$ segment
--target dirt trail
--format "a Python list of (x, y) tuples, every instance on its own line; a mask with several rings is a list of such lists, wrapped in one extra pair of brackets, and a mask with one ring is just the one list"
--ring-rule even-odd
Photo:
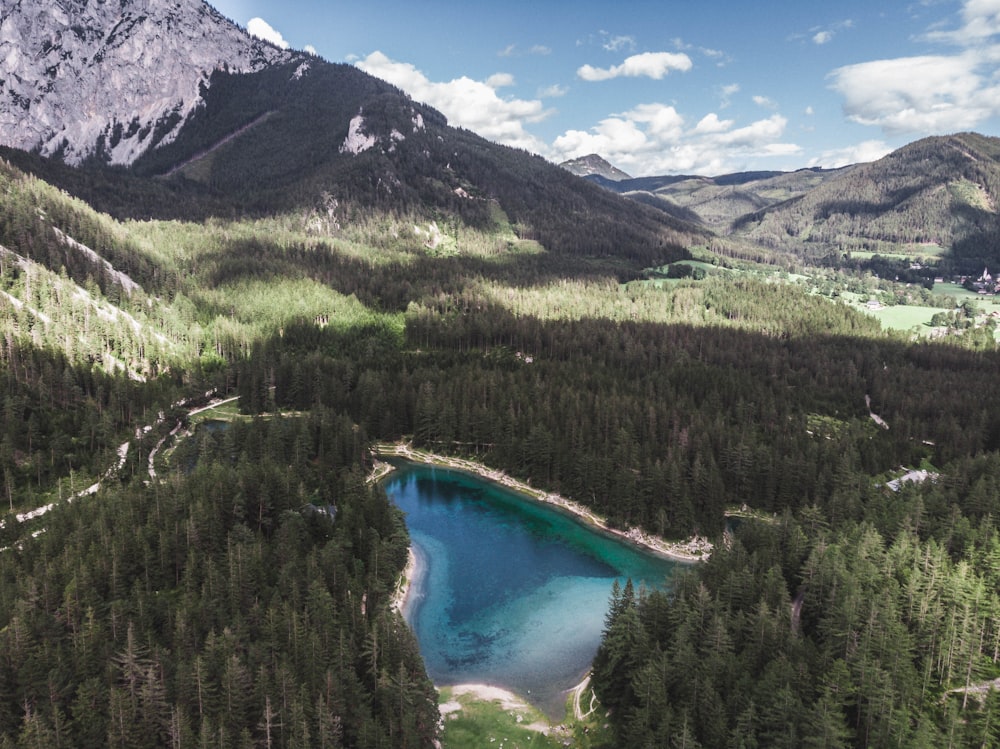
[(590, 691), (591, 697), (587, 711), (583, 712), (581, 702), (583, 695), (588, 689), (590, 685), (590, 674), (583, 681), (571, 690), (572, 698), (572, 706), (574, 718), (578, 721), (582, 721), (595, 711), (597, 705), (596, 696), (592, 690)]
[[(98, 481), (85, 488), (70, 495), (65, 501), (69, 502), (75, 499), (96, 494), (101, 488), (103, 483), (117, 474), (125, 465), (131, 445), (131, 439), (120, 445), (116, 450), (117, 458), (116, 462), (109, 466)], [(179, 401), (173, 405), (177, 407), (186, 407), (192, 400), (210, 399), (206, 405), (191, 409), (186, 412), (187, 417), (232, 401), (238, 400), (238, 396), (226, 399), (212, 398), (214, 391), (208, 391), (203, 396)], [(41, 517), (54, 508), (57, 503), (50, 503), (15, 515), (16, 522), (21, 523)], [(148, 472), (151, 479), (155, 479), (154, 459), (156, 454), (168, 438), (175, 435), (181, 428), (183, 423), (179, 420), (173, 430), (159, 441), (150, 453), (148, 465)], [(136, 429), (136, 438), (153, 429), (165, 419), (165, 415), (161, 411), (155, 423)], [(0, 522), (0, 528), (4, 524)]]

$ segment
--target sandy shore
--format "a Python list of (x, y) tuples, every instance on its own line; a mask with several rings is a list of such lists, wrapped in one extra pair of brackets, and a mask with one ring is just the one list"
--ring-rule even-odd
[[(377, 456), (396, 457), (411, 461), (466, 471), (495, 482), (539, 501), (557, 506), (610, 534), (680, 562), (691, 563), (704, 560), (712, 552), (712, 544), (708, 540), (697, 536), (682, 542), (671, 542), (637, 528), (622, 530), (611, 528), (605, 519), (583, 505), (556, 494), (539, 490), (502, 472), (471, 460), (439, 455), (413, 449), (408, 443), (378, 444), (374, 449)], [(391, 471), (384, 463), (376, 463), (376, 475), (381, 478)]]
[(408, 623), (414, 603), (423, 596), (424, 577), (426, 573), (426, 563), (423, 552), (411, 542), (408, 552), (408, 561), (393, 593), (391, 606), (399, 612)]

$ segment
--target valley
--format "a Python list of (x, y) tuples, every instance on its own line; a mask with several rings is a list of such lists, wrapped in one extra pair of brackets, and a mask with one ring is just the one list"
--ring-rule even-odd
[[(37, 55), (4, 57), (17, 66), (17, 96), (0, 100), (0, 465), (5, 515), (0, 533), (0, 747), (420, 747), (472, 745), (536, 723), (537, 714), (519, 704), (474, 705), (471, 695), (435, 688), (439, 666), (392, 602), (419, 534), (387, 492), (394, 474), (371, 480), (379, 460), (393, 456), (470, 471), (515, 489), (586, 517), (615, 536), (687, 557), (663, 588), (588, 573), (585, 655), (571, 663), (573, 684), (590, 662), (590, 684), (563, 733), (518, 732), (519, 740), (592, 746), (983, 747), (1000, 741), (1000, 568), (1000, 388), (996, 298), (987, 286), (1000, 267), (1000, 139), (968, 132), (919, 139), (873, 162), (837, 168), (632, 178), (587, 156), (585, 179), (525, 150), (494, 144), (357, 67), (267, 45), (194, 0), (122, 18), (109, 4), (85, 3), (89, 34), (65, 32), (59, 14), (37, 0), (20, 0), (3, 34)], [(156, 48), (167, 58), (139, 88), (132, 75), (109, 75), (123, 50)], [(545, 607), (513, 603), (478, 634), (507, 638), (503, 618), (528, 609), (555, 611), (538, 632), (557, 630), (556, 602), (571, 586), (551, 582)], [(475, 542), (531, 523), (519, 521), (473, 530), (462, 572), (483, 576), (505, 567), (502, 548), (479, 570)], [(75, 75), (78, 88), (34, 86), (40, 62), (70, 51), (50, 76)], [(85, 86), (99, 86), (105, 119), (78, 126)], [(133, 93), (190, 90), (183, 101), (150, 99), (134, 120)], [(441, 625), (445, 656), (477, 640)], [(202, 427), (211, 406), (222, 409), (227, 428)], [(522, 657), (545, 638), (510, 647)]]

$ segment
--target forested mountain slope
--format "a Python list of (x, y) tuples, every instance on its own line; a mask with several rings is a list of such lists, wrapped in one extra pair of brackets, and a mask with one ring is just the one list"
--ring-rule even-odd
[[(252, 38), (203, 3), (189, 0), (172, 9), (136, 0), (124, 3), (119, 14), (103, 3), (87, 3), (65, 10), (52, 10), (34, 0), (19, 0), (2, 18), (12, 37), (5, 43), (55, 59), (45, 70), (52, 81), (41, 93), (17, 88), (36, 74), (24, 54), (11, 57), (24, 63), (2, 84), (9, 94), (0, 98), (0, 145), (36, 150), (77, 165), (86, 157), (94, 170), (115, 163), (138, 175), (190, 183), (200, 199), (173, 199), (178, 189), (140, 189), (126, 201), (113, 199), (116, 170), (84, 181), (52, 170), (47, 177), (101, 209), (121, 217), (200, 218), (221, 213), (311, 211), (334, 223), (352, 220), (360, 210), (412, 214), (429, 221), (512, 229), (517, 238), (539, 242), (551, 251), (634, 260), (649, 265), (679, 259), (699, 229), (610, 195), (537, 157), (488, 142), (468, 132), (450, 128), (440, 114), (352, 66), (331, 64), (315, 56), (281, 51)], [(128, 120), (121, 112), (129, 109), (152, 113), (148, 121)], [(134, 62), (135, 50), (159, 56)]]
[(839, 255), (856, 250), (909, 253), (915, 256), (936, 254), (934, 247), (944, 248), (951, 265), (962, 272), (972, 272), (1000, 259), (997, 206), (1000, 195), (1000, 140), (970, 133), (928, 138), (910, 144), (877, 161), (845, 169), (802, 196), (742, 218), (734, 224), (737, 235), (774, 248), (793, 248), (807, 256)]
[[(820, 186), (745, 219), (735, 237), (722, 238), (616, 196), (535, 157), (448, 127), (441, 115), (352, 68), (300, 58), (272, 61), (251, 73), (212, 72), (182, 127), (126, 167), (92, 161), (80, 167), (9, 148), (0, 167), (0, 465), (6, 514), (0, 527), (0, 746), (432, 746), (438, 733), (434, 698), (409, 632), (387, 604), (408, 544), (405, 525), (382, 491), (365, 483), (373, 441), (405, 439), (438, 452), (461, 453), (600, 511), (617, 527), (637, 526), (671, 538), (710, 535), (717, 553), (664, 595), (618, 592), (593, 677), (621, 746), (683, 741), (692, 746), (989, 746), (996, 743), (996, 697), (968, 691), (1000, 677), (997, 552), (1000, 361), (992, 322), (935, 340), (894, 333), (840, 297), (874, 290), (860, 275), (807, 277), (713, 257), (702, 280), (654, 278), (646, 268), (727, 243), (762, 241), (788, 259), (934, 241), (973, 255), (992, 251), (995, 140), (968, 135), (922, 141), (874, 164), (824, 176)], [(236, 399), (227, 428), (195, 429), (188, 410), (210, 394)], [(936, 478), (896, 491), (887, 484), (902, 468), (923, 468)], [(727, 534), (726, 511), (746, 505), (758, 516)]]
[(754, 213), (807, 193), (836, 173), (820, 169), (804, 169), (793, 172), (747, 172), (716, 176), (670, 175), (609, 180), (598, 174), (586, 174), (569, 166), (571, 170), (608, 189), (693, 223), (706, 226), (717, 232), (726, 232), (732, 223), (749, 213)]
[[(4, 363), (9, 396), (3, 401), (3, 468), (9, 502), (19, 511), (70, 492), (115, 462), (114, 447), (141, 429), (117, 475), (124, 500), (148, 503), (163, 491), (236, 503), (224, 523), (207, 524), (205, 544), (247, 529), (267, 556), (279, 527), (313, 503), (338, 507), (329, 553), (343, 554), (336, 528), (351, 504), (386, 503), (377, 493), (366, 500), (347, 484), (329, 497), (283, 466), (335, 458), (345, 471), (365, 471), (365, 440), (409, 438), (422, 447), (462, 452), (592, 506), (621, 526), (636, 525), (671, 537), (722, 532), (724, 508), (735, 505), (811, 519), (839, 534), (868, 521), (891, 539), (908, 506), (883, 487), (884, 478), (901, 465), (932, 464), (946, 476), (943, 493), (927, 499), (919, 527), (945, 536), (956, 564), (990, 541), (1000, 498), (977, 474), (978, 456), (994, 459), (1000, 446), (997, 381), (996, 346), (974, 350), (944, 343), (917, 343), (884, 334), (875, 320), (796, 285), (739, 275), (665, 284), (636, 281), (622, 286), (603, 265), (526, 248), (497, 252), (495, 236), (466, 227), (446, 254), (431, 252), (408, 218), (359, 219), (323, 234), (311, 216), (224, 220), (119, 222), (11, 167), (5, 168), (4, 280), (9, 306)], [(128, 626), (117, 627), (101, 662), (65, 676), (65, 688), (42, 707), (45, 650), (6, 648), (7, 736), (14, 741), (35, 731), (112, 731), (103, 715), (152, 722), (175, 715), (178, 731), (219, 730), (219, 712), (184, 701), (182, 675), (135, 681), (168, 696), (154, 708), (128, 695), (121, 659), (129, 656)], [(247, 462), (230, 463), (243, 447), (201, 440), (198, 453), (229, 477), (187, 494), (183, 463), (159, 468), (169, 486), (143, 488), (147, 455), (165, 427), (141, 432), (180, 396), (213, 388), (238, 395), (245, 413), (342, 420), (334, 444), (300, 430), (277, 458), (275, 484), (265, 495), (230, 492), (251, 465), (265, 433), (248, 431)], [(34, 594), (17, 579), (65, 587), (55, 570), (25, 573), (54, 529), (47, 520), (22, 524), (8, 519), (5, 526), (8, 616), (28, 608)], [(150, 655), (178, 647), (156, 620), (146, 620), (149, 561), (133, 569), (129, 596), (111, 591), (93, 605), (134, 607)], [(349, 664), (361, 685), (348, 704), (382, 704), (401, 677), (364, 657)], [(953, 669), (909, 707), (943, 732), (955, 715), (932, 708), (943, 690), (962, 687), (962, 675)], [(259, 725), (278, 696), (264, 688), (246, 706), (250, 736), (263, 736)], [(151, 541), (144, 558), (197, 558), (185, 539)], [(366, 607), (364, 621), (352, 620), (349, 638), (370, 638), (388, 627), (378, 609)], [(203, 630), (204, 642), (186, 651), (196, 666), (227, 617), (251, 617), (231, 608)], [(312, 687), (302, 687), (303, 723), (318, 732), (322, 714)], [(983, 654), (971, 673), (982, 680), (997, 670), (984, 629)], [(62, 598), (36, 609), (51, 640)], [(111, 674), (88, 703), (79, 691), (96, 669)], [(799, 593), (796, 565), (790, 561), (783, 585), (789, 601)], [(65, 533), (89, 533), (85, 512), (73, 510)], [(692, 732), (715, 721), (708, 712), (687, 712)], [(415, 732), (423, 698), (415, 698), (403, 719)], [(96, 726), (75, 725), (88, 705), (98, 705)], [(959, 596), (942, 610), (947, 621), (970, 601)], [(210, 671), (212, 690), (225, 690), (226, 670)], [(169, 623), (184, 609), (157, 599)], [(383, 712), (379, 730), (399, 731), (399, 721)], [(254, 652), (237, 653), (242, 668), (257, 667)], [(408, 670), (402, 694), (409, 696), (420, 675)], [(842, 704), (844, 721), (856, 718), (859, 702)], [(143, 654), (143, 668), (175, 662)], [(814, 688), (783, 682), (805, 700)], [(229, 723), (218, 746), (236, 746)], [(187, 563), (173, 567), (173, 580), (186, 580)], [(290, 721), (294, 704), (285, 702), (278, 717)], [(28, 540), (40, 523), (46, 532), (41, 543)], [(793, 715), (777, 704), (775, 722)], [(910, 735), (901, 725), (888, 738)]]
[(1000, 139), (963, 132), (952, 136), (929, 137), (901, 148), (878, 161), (831, 170), (804, 169), (793, 172), (752, 172), (712, 177), (672, 175), (615, 180), (592, 175), (589, 180), (690, 223), (704, 226), (736, 243), (794, 255), (804, 262), (843, 265), (852, 252), (900, 256), (937, 262), (939, 274), (954, 275), (982, 272), (982, 266), (1000, 263), (1000, 221), (996, 209), (1000, 184)]

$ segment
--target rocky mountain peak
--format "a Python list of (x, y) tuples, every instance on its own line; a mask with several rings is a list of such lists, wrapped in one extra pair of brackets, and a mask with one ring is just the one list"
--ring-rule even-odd
[(114, 164), (129, 164), (152, 146), (169, 141), (201, 99), (202, 88), (216, 69), (248, 72), (291, 59), (295, 55), (252, 37), (201, 0), (5, 0), (0, 8), (0, 144), (61, 157), (73, 165), (93, 156)]
[(593, 175), (597, 175), (614, 182), (631, 179), (630, 175), (619, 169), (597, 154), (589, 154), (589, 155), (577, 158), (561, 163), (560, 166), (578, 176), (585, 177)]

